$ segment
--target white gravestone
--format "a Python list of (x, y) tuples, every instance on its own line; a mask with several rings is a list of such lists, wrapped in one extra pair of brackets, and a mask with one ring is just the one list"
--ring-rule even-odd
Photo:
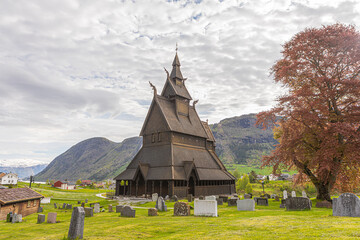
[(204, 216), (217, 217), (217, 201), (215, 200), (200, 200), (196, 199), (194, 202), (194, 215), (197, 216)]
[(152, 201), (155, 201), (156, 202), (158, 198), (158, 194), (157, 193), (153, 193), (155, 194), (152, 194)]
[(95, 203), (94, 208), (94, 213), (100, 213), (100, 204), (99, 203)]
[(288, 198), (287, 191), (285, 189), (283, 192), (283, 199), (287, 199)]
[(243, 200), (237, 200), (237, 210), (240, 211), (255, 211), (255, 201), (251, 199), (245, 199)]
[(305, 191), (303, 189), (302, 193), (302, 197), (308, 198), (307, 197), (307, 195)]
[(205, 196), (205, 200), (216, 200), (216, 196)]
[(294, 191), (292, 191), (291, 195), (293, 196), (291, 197), (296, 197), (296, 192)]

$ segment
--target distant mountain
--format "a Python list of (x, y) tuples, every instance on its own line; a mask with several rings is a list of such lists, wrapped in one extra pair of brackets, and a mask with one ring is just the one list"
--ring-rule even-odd
[(221, 160), (225, 163), (235, 163), (251, 165), (259, 165), (261, 157), (266, 154), (270, 153), (270, 151), (274, 149), (274, 145), (278, 142), (273, 137), (272, 131), (270, 128), (265, 130), (259, 127), (255, 126), (256, 118), (256, 114), (248, 114), (240, 116), (225, 119), (216, 124), (210, 125), (212, 131), (216, 140), (216, 151)]
[(87, 139), (75, 145), (65, 152), (54, 159), (45, 169), (35, 176), (36, 181), (45, 181), (48, 179), (56, 179), (74, 181), (79, 179), (102, 180), (115, 177), (119, 172), (121, 167), (128, 163), (130, 161), (140, 148), (142, 143), (142, 137), (137, 137), (129, 138), (120, 143), (116, 143), (104, 138), (95, 137), (97, 138)]
[(0, 164), (0, 172), (5, 172), (10, 173), (8, 172), (16, 173), (20, 179), (24, 179), (28, 178), (32, 175), (34, 175), (42, 171), (48, 164), (37, 164), (39, 165), (29, 166), (1, 166)]
[[(36, 181), (45, 181), (48, 179), (74, 180), (81, 179), (102, 180), (115, 177), (124, 170), (125, 166), (129, 163), (141, 147), (142, 141), (141, 137), (126, 138), (122, 143), (116, 143), (104, 138), (93, 138), (85, 140), (75, 145), (65, 152), (57, 157), (41, 172), (35, 176)], [(271, 129), (263, 130), (255, 125), (256, 118), (255, 113), (241, 116), (225, 119), (216, 124), (210, 125), (216, 140), (217, 148), (217, 152), (221, 160), (225, 163), (238, 163), (252, 165), (259, 165), (262, 154), (267, 154), (273, 149), (273, 145), (276, 144)]]

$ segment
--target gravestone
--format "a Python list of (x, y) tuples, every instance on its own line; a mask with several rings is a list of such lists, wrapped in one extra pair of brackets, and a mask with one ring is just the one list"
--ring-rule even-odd
[(152, 201), (157, 201), (158, 197), (158, 193), (153, 193), (152, 196)]
[(227, 202), (228, 200), (228, 196), (224, 195), (220, 195), (219, 198), (220, 198), (224, 201), (222, 202)]
[(17, 213), (13, 214), (12, 221), (12, 223), (21, 223), (22, 221), (22, 214), (15, 214)]
[(54, 208), (57, 209), (57, 205), (58, 204), (54, 203)]
[(262, 195), (263, 198), (268, 198), (268, 200), (271, 196), (270, 195), (266, 193), (267, 194)]
[(324, 200), (324, 201), (317, 202), (316, 205), (317, 208), (332, 208), (332, 203), (328, 201)]
[(245, 199), (243, 200), (237, 200), (237, 210), (240, 211), (255, 211), (255, 201), (251, 199)]
[(85, 208), (83, 207), (85, 207), (85, 203), (83, 202), (81, 203), (81, 207)]
[(72, 239), (70, 240), (77, 239), (82, 239), (83, 237), (84, 225), (85, 213), (84, 208), (80, 207), (74, 207), (72, 214), (68, 235), (68, 239)]
[(268, 206), (268, 198), (256, 198), (256, 205), (261, 206)]
[(111, 203), (108, 207), (108, 211), (111, 212), (113, 212), (113, 208)]
[(67, 204), (66, 207), (66, 209), (72, 209), (72, 204)]
[(199, 200), (204, 200), (205, 199), (204, 196), (200, 195), (199, 198)]
[(194, 198), (192, 194), (188, 194), (187, 197), (188, 202), (192, 202), (194, 199)]
[(182, 202), (176, 202), (174, 205), (174, 216), (190, 216), (190, 205), (188, 203)]
[(167, 194), (164, 199), (166, 201), (168, 201), (170, 198)]
[(88, 203), (88, 199), (85, 199), (85, 203)]
[(158, 210), (155, 208), (149, 208), (148, 211), (148, 216), (158, 216)]
[(12, 222), (12, 218), (13, 214), (14, 213), (10, 212), (7, 214), (7, 217), (6, 222)]
[(77, 204), (80, 204), (81, 202), (82, 201), (77, 201)]
[(237, 204), (237, 200), (240, 200), (237, 198), (232, 198), (228, 200), (228, 206), (236, 206)]
[(285, 189), (283, 192), (283, 199), (287, 199), (288, 197), (287, 191)]
[(302, 193), (302, 197), (307, 197), (307, 195), (305, 191), (303, 189)]
[(37, 213), (38, 211), (38, 213), (43, 212), (43, 207), (40, 207), (39, 205), (38, 209)]
[(41, 223), (45, 222), (45, 214), (38, 214), (37, 223), (37, 224), (41, 224)]
[(64, 203), (63, 204), (62, 208), (65, 209), (67, 205), (68, 204)]
[(47, 219), (47, 223), (56, 223), (56, 221), (57, 213), (55, 212), (49, 212), (48, 215)]
[(205, 200), (216, 200), (216, 197), (214, 196), (205, 196)]
[(124, 206), (121, 212), (121, 216), (124, 217), (135, 217), (135, 212), (136, 210), (129, 206)]
[(286, 199), (281, 199), (280, 209), (281, 208), (285, 208), (286, 206)]
[(244, 194), (244, 199), (251, 199), (252, 197), (252, 195), (248, 194)]
[(333, 216), (341, 216), (356, 217), (360, 217), (360, 200), (355, 194), (351, 193), (344, 193), (339, 196), (339, 198), (335, 198), (332, 200)]
[(216, 201), (217, 201), (217, 205), (223, 205), (223, 199), (221, 198), (217, 198)]
[(174, 195), (170, 198), (170, 202), (177, 202), (178, 201), (178, 197), (175, 195)]
[(99, 203), (95, 203), (94, 206), (94, 213), (100, 213), (100, 204)]
[(122, 210), (124, 206), (122, 205), (117, 205), (116, 208), (116, 213), (121, 213)]
[(300, 210), (311, 210), (311, 201), (309, 198), (299, 197), (292, 197), (287, 199), (286, 200), (286, 209), (287, 211)]
[(296, 197), (296, 193), (297, 192), (293, 191), (292, 190), (291, 197)]
[(275, 194), (271, 194), (270, 197), (272, 199), (274, 199), (278, 196)]
[(194, 215), (197, 216), (204, 216), (217, 217), (217, 201), (215, 200), (201, 200), (195, 199), (194, 202)]
[(85, 217), (93, 217), (93, 208), (91, 207), (87, 207), (85, 208), (84, 209), (85, 213)]
[(165, 202), (163, 198), (161, 197), (159, 197), (156, 203), (156, 204), (155, 208), (159, 210), (157, 211), (167, 211), (167, 205), (166, 207)]

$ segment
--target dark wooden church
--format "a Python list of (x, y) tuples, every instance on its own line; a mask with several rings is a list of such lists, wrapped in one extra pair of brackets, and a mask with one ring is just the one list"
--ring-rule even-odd
[(167, 78), (161, 96), (157, 94), (156, 87), (150, 83), (154, 91), (154, 96), (140, 134), (143, 138), (143, 146), (125, 170), (115, 178), (116, 182), (116, 195), (139, 196), (146, 194), (158, 193), (160, 197), (167, 195), (172, 196), (185, 197), (189, 194), (196, 196), (205, 195), (231, 194), (235, 192), (235, 178), (226, 169), (215, 152), (215, 139), (207, 123), (200, 120), (195, 108), (196, 100), (190, 106), (191, 97), (185, 85), (185, 81), (180, 70), (180, 63), (176, 52), (171, 75), (167, 74)]

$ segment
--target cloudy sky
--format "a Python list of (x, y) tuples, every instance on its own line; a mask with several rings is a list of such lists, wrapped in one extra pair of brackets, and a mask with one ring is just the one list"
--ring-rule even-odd
[(177, 42), (183, 76), (188, 78), (187, 86), (193, 98), (200, 100), (197, 106), (200, 117), (213, 123), (225, 118), (269, 109), (274, 104), (274, 100), (283, 90), (272, 81), (269, 70), (275, 60), (280, 58), (281, 45), (296, 33), (308, 27), (317, 27), (338, 22), (360, 26), (360, 1), (269, 0), (205, 1), (87, 1), (65, 0), (19, 1), (1, 0), (0, 8), (0, 161), (14, 162), (48, 162), (81, 140), (93, 137), (105, 137), (118, 143), (125, 138), (138, 135), (152, 98), (152, 91), (147, 81), (151, 81), (161, 91), (166, 78), (163, 66), (170, 70)]

